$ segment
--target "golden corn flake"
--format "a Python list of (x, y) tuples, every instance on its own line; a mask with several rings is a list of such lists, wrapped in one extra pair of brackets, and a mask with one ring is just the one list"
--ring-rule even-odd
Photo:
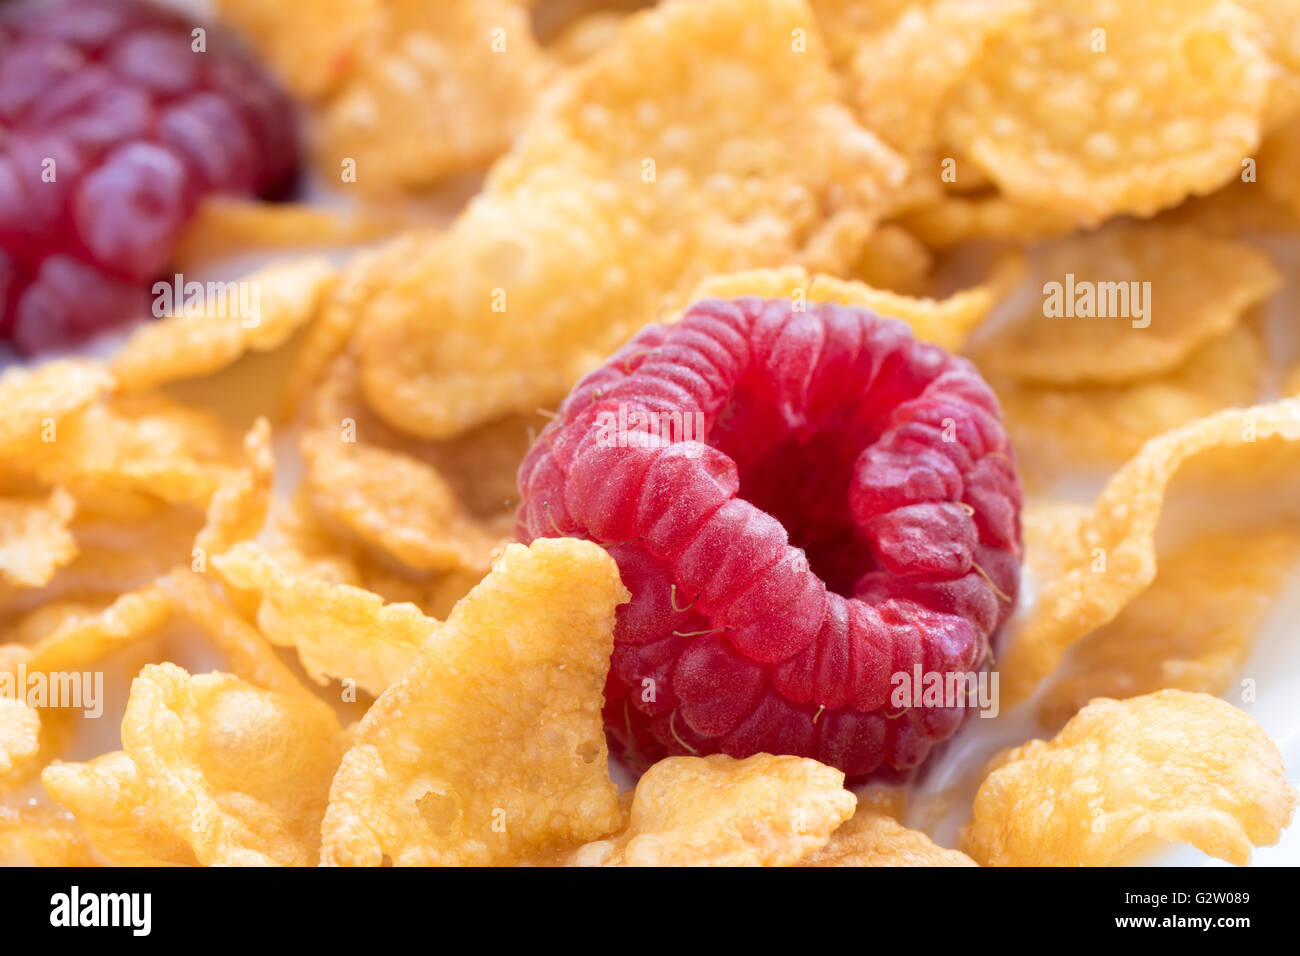
[(527, 9), (519, 0), (387, 0), (357, 52), (357, 64), (322, 112), (318, 153), (323, 174), (374, 192), (423, 187), (448, 174), (485, 166), (506, 148), (527, 119), (551, 69), (532, 36)]
[(240, 679), (275, 694), (297, 700), (299, 707), (328, 713), (328, 707), (308, 689), (282, 661), (263, 635), (217, 595), (211, 582), (204, 576), (181, 568), (159, 581), (158, 586), (167, 596), (173, 608), (195, 624), (226, 659), (226, 668)]
[(927, 245), (911, 232), (896, 224), (883, 224), (870, 235), (851, 270), (851, 277), (873, 287), (908, 295), (919, 295), (926, 287), (928, 278), (934, 267), (934, 257)]
[(77, 553), (76, 541), (68, 527), (76, 511), (76, 503), (70, 495), (61, 489), (56, 489), (47, 496), (40, 498), (0, 498), (0, 581), (24, 587), (37, 587), (47, 584), (59, 568), (71, 561)]
[(1019, 34), (1030, 5), (1028, 0), (940, 0), (908, 7), (885, 28), (867, 34), (857, 43), (845, 64), (847, 99), (865, 126), (876, 132), (890, 145), (914, 162), (913, 176), (919, 176), (931, 194), (937, 192), (941, 181), (939, 116), (944, 105), (962, 83), (990, 41), (1003, 33)]
[(1241, 865), (1248, 861), (1251, 847), (1274, 844), (1294, 813), (1297, 792), (1287, 784), (1279, 751), (1250, 716), (1215, 697), (1176, 690), (1166, 690), (1124, 701), (1096, 699), (1086, 707), (1051, 741), (1036, 740), (1011, 751), (983, 782), (975, 798), (973, 818), (962, 834), (962, 849), (983, 865), (1111, 865), (1128, 861), (1161, 841), (1190, 843), (1208, 854)]
[[(0, 781), (19, 763), (36, 753), (39, 748), (40, 720), (38, 712), (18, 698), (0, 694)], [(5, 679), (0, 676), (0, 686)]]
[(101, 611), (80, 614), (71, 608), (57, 624), (32, 644), (26, 666), (29, 673), (42, 672), (50, 673), (82, 671), (121, 648), (134, 643), (154, 633), (172, 617), (172, 606), (164, 591), (154, 584), (139, 590), (122, 594)]
[(226, 367), (249, 351), (265, 352), (279, 347), (312, 318), (335, 280), (334, 269), (322, 258), (273, 264), (242, 279), (202, 285), (202, 291), (183, 288), (172, 294), (173, 302), (165, 317), (137, 328), (110, 365), (123, 392), (143, 391), (173, 381), (204, 376)]
[(156, 809), (160, 821), (190, 845), (201, 865), (310, 865), (317, 862), (320, 827), (331, 780), (343, 751), (343, 736), (329, 708), (308, 706), (304, 698), (265, 691), (228, 674), (190, 675), (172, 664), (147, 665), (133, 683), (122, 727), (123, 746), (148, 787), (150, 805)]
[[(1045, 240), (1064, 236), (1072, 231), (1074, 223), (1067, 215), (1001, 195), (964, 195), (945, 194), (927, 199), (899, 214), (898, 222), (933, 248), (946, 249), (967, 241), (984, 239)], [(962, 160), (953, 158), (957, 184), (973, 178), (968, 166), (962, 166)], [(942, 164), (949, 156), (936, 162), (935, 175), (942, 176), (946, 171)]]
[(60, 866), (94, 866), (98, 864), (93, 849), (73, 817), (62, 809), (44, 806), (15, 808), (0, 806), (0, 859), (11, 865)]
[(572, 864), (588, 866), (776, 866), (796, 864), (825, 846), (833, 830), (854, 814), (855, 797), (843, 788), (843, 773), (807, 758), (758, 754), (740, 761), (724, 755), (667, 758), (656, 763), (639, 779), (626, 827), (611, 838), (586, 845), (573, 854)]
[(191, 553), (194, 560), (225, 551), (237, 543), (256, 537), (267, 520), (274, 475), (274, 457), (271, 445), (270, 424), (260, 417), (244, 438), (244, 452), (246, 467), (238, 471), (231, 480), (217, 489), (209, 501), (205, 524), (195, 540), (196, 553)]
[(17, 458), (36, 445), (57, 440), (60, 426), (81, 410), (109, 392), (115, 383), (112, 374), (99, 364), (83, 360), (56, 360), (29, 367), (15, 365), (0, 374), (0, 452), (7, 458)]
[(1011, 252), (1002, 258), (984, 283), (941, 300), (915, 298), (822, 274), (810, 275), (800, 267), (758, 270), (709, 277), (697, 284), (688, 297), (690, 301), (711, 297), (727, 299), (750, 295), (768, 298), (785, 297), (814, 302), (830, 302), (866, 308), (881, 316), (899, 319), (909, 325), (918, 338), (936, 343), (951, 350), (957, 349), (1015, 285), (1023, 270), (1023, 258)]
[(708, 4), (672, 2), (630, 19), (613, 43), (561, 83), (463, 215), (391, 276), (366, 307), (357, 334), (365, 398), (389, 423), (425, 437), (447, 437), (510, 412), (550, 406), (578, 377), (708, 274), (791, 263), (831, 272), (846, 268), (885, 207), (887, 188), (904, 174), (899, 159), (856, 123), (836, 99), (836, 84), (814, 35), (805, 52), (791, 38), (810, 27), (806, 7), (795, 0), (714, 0)]
[(396, 865), (516, 863), (605, 836), (621, 824), (616, 790), (607, 773), (607, 750), (601, 713), (616, 607), (628, 598), (613, 560), (595, 544), (569, 539), (540, 539), (530, 546), (510, 545), (484, 581), (459, 603), (440, 630), (421, 648), (407, 676), (388, 687), (363, 718), (333, 784), (323, 827), (322, 860), (327, 863), (377, 866), (386, 858)]
[(110, 504), (126, 494), (141, 493), (165, 502), (205, 506), (214, 491), (232, 476), (241, 456), (239, 439), (221, 420), (207, 411), (182, 405), (155, 394), (125, 395), (88, 408), (58, 428), (56, 440), (36, 445), (26, 465), (47, 482), (64, 485), (77, 497), (112, 511)]
[(292, 360), (281, 400), (283, 418), (293, 417), (306, 394), (325, 376), (331, 365), (348, 344), (362, 311), (371, 298), (388, 281), (388, 276), (430, 241), (431, 232), (411, 230), (374, 249), (369, 249), (354, 255), (341, 270), (337, 281), (325, 297), (316, 317), (308, 326)]
[(937, 846), (925, 833), (905, 827), (891, 816), (861, 803), (852, 818), (836, 830), (825, 847), (804, 861), (801, 865), (819, 867), (872, 867), (895, 866), (924, 867), (975, 866), (975, 862), (961, 852)]
[(1275, 67), (1265, 52), (1264, 25), (1239, 7), (1214, 0), (1156, 0), (1138, 5), (1116, 0), (1036, 0), (1024, 25), (993, 39), (967, 79), (957, 86), (942, 119), (941, 133), (992, 178), (1006, 195), (1072, 216), (1081, 224), (1091, 225), (1119, 212), (1148, 216), (1191, 195), (1206, 193), (1237, 176), (1261, 135)]
[(1108, 481), (1089, 515), (1054, 543), (1060, 553), (1061, 574), (1043, 583), (1028, 617), (1015, 632), (1000, 666), (1002, 677), (1001, 705), (1006, 709), (1024, 698), (1057, 665), (1069, 646), (1087, 633), (1110, 622), (1156, 578), (1154, 535), (1169, 483), (1186, 461), (1216, 450), (1230, 468), (1234, 457), (1271, 442), (1293, 461), (1300, 452), (1300, 400), (1288, 399), (1271, 404), (1222, 411), (1149, 440), (1140, 452)]
[(488, 529), (465, 512), (452, 488), (433, 467), (402, 454), (356, 441), (345, 441), (338, 432), (318, 430), (304, 434), (301, 443), (305, 466), (305, 484), (313, 506), (331, 527), (345, 531), (369, 548), (411, 568), (423, 571), (450, 571), (463, 568), (486, 569), (491, 551), (503, 543), (506, 528)]
[(197, 865), (198, 861), (191, 845), (162, 819), (158, 809), (151, 801), (149, 791), (130, 756), (116, 750), (84, 763), (54, 763), (44, 769), (41, 780), (50, 797), (71, 811), (81, 831), (97, 853), (113, 863), (125, 866)]
[(1202, 535), (1161, 559), (1154, 583), (1127, 605), (1113, 621), (1088, 635), (1071, 648), (1058, 675), (1046, 687), (1037, 711), (1043, 726), (1057, 728), (1094, 697), (1127, 698), (1167, 688), (1216, 694), (1223, 693), (1247, 656), (1254, 633), (1300, 556), (1300, 531), (1264, 530), (1254, 531)]
[(1171, 371), (1186, 361), (1199, 348), (1230, 331), (1248, 310), (1280, 287), (1281, 274), (1266, 255), (1242, 243), (1210, 237), (1189, 229), (1159, 225), (1123, 223), (1059, 244), (1047, 257), (1038, 277), (1044, 297), (976, 353), (976, 360), (988, 374), (1009, 376), (1025, 382), (1056, 385), (1117, 384)]
[[(311, 390), (303, 405), (305, 428), (310, 433), (337, 436), (338, 440), (378, 447), (428, 465), (437, 472), (438, 484), (444, 484), (452, 490), (463, 512), (468, 514), (487, 536), (512, 535), (517, 497), (516, 478), (519, 464), (547, 422), (549, 413), (544, 409), (508, 416), (439, 441), (420, 440), (391, 427), (367, 406), (361, 394), (359, 365), (354, 350), (349, 349), (336, 356)], [(379, 490), (371, 485), (368, 494)]]
[(1017, 452), (1017, 465), (1027, 486), (1042, 486), (1072, 467), (1119, 463), (1136, 454), (1148, 439), (1228, 407), (1252, 405), (1259, 397), (1266, 365), (1263, 346), (1257, 333), (1249, 327), (1239, 327), (1202, 347), (1181, 367), (1167, 374), (1125, 384), (1054, 387), (1022, 384), (1006, 379), (990, 379), (1000, 401), (1009, 437)]
[(221, 577), (238, 588), (261, 594), (256, 618), (259, 629), (273, 644), (296, 647), (307, 675), (322, 683), (329, 677), (348, 680), (375, 696), (404, 674), (420, 648), (439, 625), (411, 604), (385, 604), (381, 597), (364, 589), (287, 572), (259, 546), (247, 542), (212, 560)]
[(405, 222), (398, 210), (376, 204), (347, 207), (289, 202), (273, 202), (228, 195), (204, 197), (178, 241), (170, 261), (181, 272), (197, 271), (212, 261), (263, 252), (268, 253), (307, 249), (342, 248), (356, 246), (392, 234)]

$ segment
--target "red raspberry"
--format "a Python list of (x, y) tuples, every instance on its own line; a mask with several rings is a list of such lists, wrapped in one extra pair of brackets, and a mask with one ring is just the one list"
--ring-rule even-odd
[[(24, 352), (65, 346), (104, 327), (147, 314), (145, 291), (163, 269), (202, 196), (215, 192), (267, 196), (283, 191), (293, 176), (298, 157), (293, 106), (274, 83), (221, 35), (209, 32), (205, 53), (192, 50), (194, 24), (141, 0), (57, 0), (0, 5), (0, 334)], [(47, 160), (54, 160), (54, 179), (50, 182)], [(66, 288), (55, 287), (61, 276), (72, 283)], [(99, 292), (94, 302), (80, 296)]]
[[(570, 535), (601, 542), (616, 559), (633, 599), (619, 610), (604, 713), (608, 732), (636, 764), (671, 754), (724, 752), (739, 758), (763, 751), (812, 756), (855, 776), (914, 768), (962, 723), (971, 706), (892, 708), (892, 674), (977, 672), (987, 665), (993, 637), (1010, 612), (1019, 584), (1021, 490), (994, 396), (970, 363), (912, 338), (905, 324), (853, 308), (822, 304), (796, 312), (789, 299), (696, 302), (677, 325), (647, 327), (605, 365), (579, 382), (520, 466), (519, 538)], [(661, 416), (658, 429), (640, 422), (650, 412)]]

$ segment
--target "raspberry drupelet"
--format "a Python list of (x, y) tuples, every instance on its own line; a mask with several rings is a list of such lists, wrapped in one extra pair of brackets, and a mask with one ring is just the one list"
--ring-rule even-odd
[[(578, 536), (600, 543), (614, 556), (633, 599), (619, 611), (604, 711), (607, 731), (632, 764), (645, 765), (665, 755), (724, 753), (740, 758), (763, 751), (813, 757), (857, 777), (916, 768), (936, 743), (952, 736), (974, 705), (893, 707), (890, 700), (896, 674), (976, 674), (990, 662), (994, 637), (1012, 610), (1019, 585), (1021, 488), (994, 394), (969, 362), (914, 339), (905, 324), (856, 308), (748, 298), (697, 301), (675, 325), (649, 325), (603, 366), (578, 383), (520, 466), (518, 534), (522, 541), (549, 536)], [(678, 423), (699, 422), (698, 435)]]
[(292, 104), (264, 72), (215, 33), (196, 44), (193, 22), (139, 0), (22, 0), (0, 6), (0, 335), (24, 353), (65, 346), (101, 329), (148, 313), (148, 286), (163, 270), (201, 198), (212, 193), (268, 196), (283, 190), (297, 171), (298, 148)]

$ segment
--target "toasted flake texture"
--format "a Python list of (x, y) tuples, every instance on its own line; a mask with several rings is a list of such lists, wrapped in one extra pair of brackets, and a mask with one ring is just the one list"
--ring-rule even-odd
[(83, 360), (58, 360), (40, 364), (34, 367), (12, 366), (0, 376), (0, 453), (16, 456), (41, 443), (42, 433), (48, 434), (48, 425), (52, 422), (57, 427), (110, 390), (114, 383), (112, 374), (99, 364)]
[(898, 224), (883, 224), (869, 236), (851, 270), (851, 276), (869, 286), (906, 295), (919, 295), (924, 289), (935, 264), (934, 255), (920, 238)]
[(825, 846), (833, 830), (852, 815), (856, 800), (843, 786), (843, 773), (806, 758), (757, 754), (742, 760), (720, 755), (704, 757), (671, 757), (654, 764), (639, 780), (626, 827), (611, 838), (583, 846), (571, 857), (573, 865), (664, 866), (779, 866), (796, 864)]
[(803, 862), (804, 866), (825, 867), (874, 867), (897, 866), (921, 867), (975, 866), (975, 862), (961, 852), (937, 846), (925, 833), (905, 827), (891, 816), (863, 803), (851, 819), (835, 831), (825, 847)]
[(39, 748), (40, 720), (38, 712), (22, 701), (8, 696), (0, 696), (0, 781), (19, 763), (37, 752)]
[(271, 445), (271, 425), (263, 418), (259, 418), (244, 438), (245, 467), (239, 470), (228, 482), (217, 489), (210, 499), (204, 526), (195, 540), (195, 547), (206, 555), (215, 555), (227, 550), (239, 542), (256, 537), (264, 524), (268, 514), (274, 474), (274, 457)]
[(1159, 841), (1190, 843), (1208, 854), (1240, 865), (1248, 861), (1251, 847), (1274, 844), (1294, 813), (1297, 792), (1287, 784), (1280, 754), (1255, 721), (1232, 706), (1209, 695), (1167, 690), (1123, 701), (1097, 698), (1050, 741), (1037, 740), (1011, 751), (985, 779), (976, 795), (972, 820), (962, 833), (962, 848), (983, 865), (1110, 865), (1126, 861)]
[(1057, 674), (1044, 691), (1038, 710), (1040, 723), (1054, 730), (1094, 697), (1127, 698), (1167, 688), (1223, 694), (1246, 657), (1259, 624), (1300, 557), (1300, 533), (1293, 529), (1272, 529), (1252, 532), (1212, 533), (1190, 541), (1161, 559), (1155, 581), (1120, 612), (1116, 619), (1086, 636), (1071, 648)]
[(171, 616), (171, 603), (159, 587), (151, 585), (140, 590), (122, 594), (99, 612), (81, 613), (69, 610), (55, 626), (44, 631), (31, 648), (27, 666), (29, 672), (69, 672), (86, 670), (115, 651), (156, 632)]
[(199, 863), (234, 865), (310, 865), (316, 863), (320, 824), (331, 779), (343, 750), (343, 738), (333, 713), (323, 704), (259, 689), (229, 674), (190, 675), (172, 664), (148, 665), (134, 681), (122, 726), (123, 745), (145, 782), (161, 822), (191, 846)]
[(1238, 6), (1216, 0), (1153, 0), (1138, 6), (1118, 0), (1036, 0), (1024, 27), (993, 39), (967, 79), (957, 87), (940, 123), (943, 136), (992, 178), (1006, 195), (1068, 214), (1082, 224), (1094, 224), (1119, 212), (1147, 216), (1192, 194), (1205, 194), (1238, 175), (1242, 157), (1251, 154), (1261, 135), (1274, 67), (1266, 52), (1263, 25)]
[(43, 480), (67, 487), (79, 501), (85, 499), (107, 511), (114, 510), (112, 503), (121, 497), (142, 494), (169, 503), (205, 506), (214, 491), (233, 476), (242, 455), (238, 436), (210, 412), (179, 404), (156, 393), (116, 397), (85, 410), (57, 428), (56, 440), (37, 444), (23, 464)]
[(1280, 287), (1281, 274), (1266, 255), (1243, 243), (1211, 237), (1185, 227), (1122, 223), (1062, 243), (1049, 253), (1034, 282), (1044, 296), (975, 354), (982, 369), (994, 376), (1006, 375), (1023, 382), (1055, 385), (1118, 384), (1172, 371), (1186, 362), (1196, 350), (1233, 329), (1248, 310)]
[(391, 424), (427, 437), (445, 437), (505, 414), (548, 406), (600, 358), (710, 273), (794, 263), (830, 271), (846, 267), (885, 208), (887, 188), (902, 175), (901, 161), (836, 102), (835, 83), (816, 36), (809, 36), (807, 52), (792, 51), (792, 30), (810, 30), (812, 18), (800, 0), (672, 0), (631, 19), (610, 45), (556, 88), (508, 155), (494, 167), (484, 190), (448, 231), (430, 242), (370, 300), (357, 331), (366, 399)]
[(387, 856), (395, 865), (521, 863), (542, 852), (556, 852), (610, 833), (622, 822), (615, 787), (607, 775), (601, 692), (613, 643), (614, 610), (628, 598), (612, 558), (591, 543), (562, 539), (510, 546), (485, 580), (458, 604), (441, 629), (423, 647), (405, 678), (388, 687), (363, 718), (333, 784), (323, 828), (323, 860), (327, 863), (378, 866)]
[[(1067, 214), (998, 194), (977, 193), (973, 195), (942, 194), (920, 198), (917, 204), (899, 214), (899, 222), (930, 246), (939, 249), (948, 249), (970, 240), (993, 239), (1026, 241), (1058, 238), (1072, 232), (1074, 220)], [(962, 167), (959, 161), (957, 176), (971, 178), (970, 166)], [(936, 175), (943, 175), (944, 168), (937, 164)]]
[(47, 496), (38, 498), (0, 498), (0, 581), (25, 587), (37, 587), (47, 584), (58, 569), (72, 560), (77, 552), (76, 541), (68, 527), (76, 511), (76, 502), (65, 490), (57, 489)]
[(203, 376), (222, 369), (250, 351), (270, 351), (284, 344), (297, 330), (312, 319), (335, 279), (334, 270), (323, 258), (276, 263), (232, 283), (220, 283), (215, 301), (197, 305), (192, 315), (187, 304), (174, 305), (170, 315), (137, 329), (114, 359), (111, 367), (122, 391), (143, 391), (169, 382)]
[(518, 0), (385, 0), (355, 52), (356, 64), (322, 113), (318, 156), (323, 172), (338, 178), (342, 161), (355, 160), (357, 186), (376, 192), (425, 186), (448, 174), (484, 166), (506, 148), (527, 119), (552, 70), (532, 36), (526, 6)]
[(228, 670), (242, 680), (273, 693), (298, 700), (305, 707), (315, 710), (325, 706), (280, 659), (264, 637), (216, 593), (213, 583), (187, 569), (179, 569), (158, 582), (174, 608), (199, 626), (215, 648), (225, 656)]
[(466, 512), (452, 487), (433, 466), (406, 455), (362, 442), (343, 440), (338, 430), (317, 429), (304, 434), (301, 443), (306, 469), (306, 484), (313, 507), (331, 526), (348, 534), (366, 546), (418, 571), (450, 571), (466, 568), (486, 569), (488, 554), (505, 540), (503, 535), (478, 522)]
[(1234, 457), (1266, 443), (1291, 460), (1300, 452), (1300, 400), (1287, 399), (1267, 405), (1225, 410), (1153, 438), (1109, 480), (1086, 518), (1054, 534), (1053, 548), (1061, 555), (1060, 573), (1043, 582), (1032, 611), (1014, 635), (1000, 666), (1002, 677), (1001, 703), (1004, 709), (1025, 698), (1041, 680), (1055, 668), (1068, 647), (1084, 635), (1108, 623), (1156, 578), (1155, 532), (1169, 483), (1188, 459), (1216, 451), (1230, 468)]
[(381, 597), (363, 589), (284, 570), (272, 556), (254, 544), (245, 543), (213, 559), (213, 565), (225, 581), (261, 596), (256, 615), (259, 629), (273, 644), (295, 647), (308, 675), (322, 683), (329, 677), (350, 680), (370, 694), (377, 695), (405, 673), (420, 647), (439, 625), (411, 604), (385, 604)]
[[(369, 204), (346, 207), (303, 202), (268, 202), (233, 196), (210, 196), (200, 202), (171, 259), (180, 271), (198, 273), (212, 262), (237, 256), (284, 254), (300, 249), (351, 248), (392, 234), (405, 220), (388, 205)], [(305, 271), (312, 267), (309, 260), (293, 263)], [(294, 284), (285, 283), (285, 293), (294, 292)], [(292, 306), (294, 300), (285, 298), (280, 300)], [(333, 283), (325, 280), (326, 292)]]
[(960, 349), (969, 334), (979, 326), (1015, 285), (1023, 273), (1023, 258), (1015, 253), (1002, 258), (985, 282), (940, 300), (913, 297), (822, 274), (810, 275), (800, 267), (756, 270), (708, 277), (695, 286), (688, 297), (689, 302), (707, 298), (733, 299), (748, 295), (766, 298), (797, 298), (809, 302), (830, 302), (867, 308), (883, 317), (896, 318), (908, 324), (918, 339), (933, 342), (951, 351)]
[(0, 859), (7, 864), (72, 867), (94, 866), (98, 863), (91, 845), (73, 817), (61, 808), (28, 806), (19, 808), (0, 807)]
[(1120, 463), (1136, 454), (1147, 440), (1227, 407), (1252, 405), (1259, 398), (1266, 365), (1263, 344), (1256, 330), (1245, 325), (1205, 344), (1185, 364), (1171, 372), (1119, 385), (1041, 386), (1022, 384), (1006, 378), (991, 379), (1002, 406), (1020, 471), (1027, 484), (1044, 485), (1073, 468)]
[(83, 763), (53, 763), (42, 772), (42, 784), (53, 799), (69, 809), (94, 849), (110, 861), (123, 866), (193, 865), (198, 862), (190, 845), (162, 820), (133, 761), (124, 751), (114, 751)]

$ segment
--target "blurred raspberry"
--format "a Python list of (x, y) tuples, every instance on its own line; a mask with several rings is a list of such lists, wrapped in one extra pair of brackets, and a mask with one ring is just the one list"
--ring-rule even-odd
[[(67, 346), (101, 329), (142, 315), (148, 282), (160, 274), (200, 200), (209, 193), (272, 196), (287, 189), (299, 161), (292, 104), (266, 74), (218, 35), (209, 32), (203, 52), (192, 50), (194, 23), (140, 0), (57, 0), (0, 5), (0, 288), (0, 334), (24, 352)], [(68, 289), (55, 288), (55, 281), (76, 276)], [(97, 302), (79, 297), (99, 293)]]
[(569, 534), (597, 541), (613, 554), (633, 599), (619, 610), (606, 697), (606, 729), (635, 764), (672, 754), (724, 752), (739, 758), (763, 751), (815, 757), (854, 776), (910, 770), (958, 728), (976, 702), (896, 707), (889, 701), (896, 673), (975, 674), (988, 665), (993, 638), (1011, 610), (1019, 584), (1021, 490), (994, 396), (970, 363), (913, 339), (905, 325), (858, 309), (823, 304), (797, 312), (789, 300), (699, 301), (674, 326), (650, 326), (575, 388), (520, 467), (520, 539)]

